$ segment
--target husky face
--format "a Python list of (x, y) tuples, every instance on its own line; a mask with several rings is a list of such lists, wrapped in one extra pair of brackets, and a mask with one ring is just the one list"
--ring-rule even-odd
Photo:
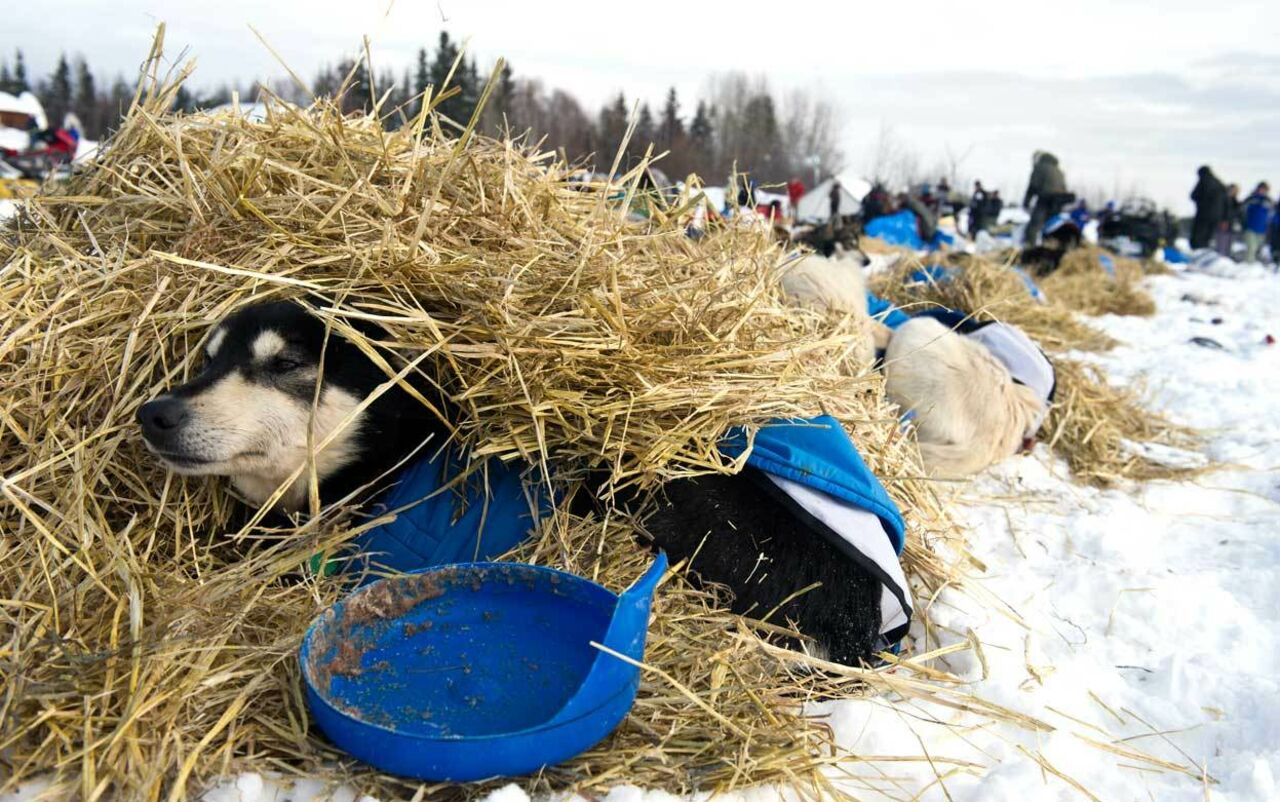
[[(147, 448), (179, 474), (228, 476), (245, 499), (260, 506), (307, 460), (311, 448), (316, 447), (315, 470), (321, 482), (361, 458), (365, 412), (355, 412), (364, 398), (386, 378), (378, 368), (350, 342), (333, 332), (326, 340), (325, 324), (294, 303), (276, 302), (242, 308), (218, 325), (206, 339), (204, 369), (191, 381), (139, 407), (137, 416)], [(305, 474), (287, 488), (278, 506), (295, 510), (308, 495)], [(317, 447), (333, 435), (323, 450)]]

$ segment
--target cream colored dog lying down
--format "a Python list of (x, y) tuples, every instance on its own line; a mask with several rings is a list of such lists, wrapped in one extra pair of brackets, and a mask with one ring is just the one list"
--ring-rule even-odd
[(865, 365), (870, 366), (874, 360), (875, 348), (884, 348), (890, 332), (883, 324), (871, 320), (869, 316), (864, 272), (865, 258), (859, 251), (831, 258), (810, 254), (784, 266), (780, 281), (782, 291), (792, 305), (840, 314), (848, 314), (865, 321), (868, 336), (856, 355)]
[[(952, 478), (967, 476), (1018, 452), (1023, 443), (1034, 438), (1047, 412), (1053, 385), (1052, 365), (1019, 330), (996, 323), (962, 336), (931, 317), (916, 317), (894, 329), (885, 356), (886, 395), (900, 407), (914, 411), (919, 444), (926, 470), (933, 476)], [(1010, 367), (1019, 372), (1022, 383), (1014, 380)]]

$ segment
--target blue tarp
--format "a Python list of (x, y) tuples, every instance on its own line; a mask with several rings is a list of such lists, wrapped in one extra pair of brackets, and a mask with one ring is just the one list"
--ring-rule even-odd
[[(934, 283), (939, 284), (950, 280), (954, 273), (954, 269), (939, 265), (928, 265), (912, 273), (909, 282)], [(1021, 277), (1031, 297), (1040, 303), (1044, 303), (1046, 299), (1042, 291), (1028, 272), (1021, 268), (1015, 266), (1010, 269)]]
[(876, 218), (867, 223), (863, 230), (866, 236), (878, 238), (892, 245), (904, 246), (917, 250), (933, 251), (944, 245), (955, 245), (955, 236), (941, 230), (937, 230), (927, 243), (919, 235), (917, 215), (909, 209), (904, 209), (896, 213)]
[(1102, 253), (1099, 256), (1099, 262), (1110, 278), (1115, 278), (1115, 264), (1112, 258), (1108, 254)]
[(1188, 264), (1190, 261), (1190, 257), (1174, 247), (1166, 246), (1163, 250), (1163, 254), (1165, 262), (1171, 264)]
[(1010, 268), (1022, 278), (1032, 298), (1041, 304), (1046, 303), (1046, 298), (1042, 291), (1027, 271), (1023, 268), (1014, 266)]
[(892, 215), (877, 217), (866, 224), (864, 231), (867, 236), (881, 239), (889, 244), (909, 247), (916, 250), (924, 250), (925, 244), (918, 232), (916, 215), (907, 208)]

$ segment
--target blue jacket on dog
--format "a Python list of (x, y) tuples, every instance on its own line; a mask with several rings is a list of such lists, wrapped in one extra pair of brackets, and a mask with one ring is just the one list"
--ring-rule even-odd
[(406, 573), (437, 564), (491, 560), (520, 544), (527, 536), (539, 519), (551, 510), (544, 497), (531, 498), (522, 479), (522, 465), (509, 465), (493, 459), (478, 473), (464, 481), (461, 492), (447, 484), (461, 473), (463, 467), (451, 451), (424, 457), (406, 468), (398, 481), (373, 508), (373, 517), (395, 512), (395, 519), (360, 534), (355, 542), (360, 553), (368, 556), (373, 567)]
[[(778, 491), (773, 494), (807, 524), (882, 581), (882, 632), (887, 643), (895, 643), (905, 634), (911, 614), (910, 595), (898, 559), (904, 545), (904, 522), (897, 508), (861, 458), (842, 426), (828, 415), (807, 420), (779, 421), (758, 430), (746, 464), (763, 472)], [(357, 538), (357, 546), (375, 568), (406, 572), (444, 563), (493, 559), (519, 544), (551, 509), (544, 496), (533, 498), (518, 468), (491, 460), (486, 480), (464, 485), (462, 515), (458, 515), (458, 492), (446, 483), (462, 469), (460, 463), (442, 453), (410, 465), (372, 514), (396, 513), (395, 519), (366, 531)], [(722, 453), (731, 458), (739, 457), (749, 445), (745, 432), (737, 428), (721, 444)]]
[[(841, 424), (831, 416), (825, 415), (810, 419), (778, 420), (757, 430), (746, 464), (763, 472), (775, 489), (772, 495), (790, 509), (805, 524), (878, 579), (881, 584), (881, 633), (886, 649), (897, 643), (908, 631), (912, 610), (910, 593), (899, 559), (905, 544), (905, 526), (898, 508), (866, 465)], [(720, 446), (725, 456), (738, 457), (747, 447), (747, 436), (741, 429), (735, 429)]]

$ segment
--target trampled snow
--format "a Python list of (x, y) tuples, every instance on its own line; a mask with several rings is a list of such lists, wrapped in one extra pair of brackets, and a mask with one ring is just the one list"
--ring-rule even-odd
[[(849, 787), (862, 799), (906, 799), (932, 781), (921, 800), (1087, 799), (1071, 782), (1102, 799), (1257, 801), (1280, 799), (1280, 634), (1280, 417), (1273, 407), (1280, 394), (1280, 345), (1265, 344), (1267, 334), (1280, 338), (1280, 276), (1258, 266), (1218, 265), (1213, 276), (1188, 271), (1149, 280), (1160, 311), (1151, 319), (1104, 316), (1096, 322), (1125, 345), (1096, 358), (1116, 385), (1145, 383), (1151, 406), (1206, 433), (1205, 454), (1224, 466), (1192, 481), (1156, 482), (1102, 491), (1070, 483), (1065, 465), (1040, 447), (1032, 457), (1012, 459), (983, 475), (962, 493), (961, 515), (970, 525), (973, 554), (988, 567), (980, 584), (1010, 607), (1008, 616), (955, 592), (944, 592), (933, 607), (934, 620), (951, 630), (943, 639), (958, 640), (971, 628), (983, 642), (986, 667), (969, 653), (940, 661), (981, 697), (1044, 721), (1055, 731), (1036, 733), (934, 705), (896, 703), (883, 699), (827, 705), (842, 746), (859, 755), (930, 755), (929, 763), (883, 766), (855, 766)], [(1133, 749), (1190, 769), (1191, 777), (1124, 751)], [(1221, 349), (1191, 343), (1191, 337), (1211, 338)], [(1085, 738), (1120, 750), (1106, 752)]]

